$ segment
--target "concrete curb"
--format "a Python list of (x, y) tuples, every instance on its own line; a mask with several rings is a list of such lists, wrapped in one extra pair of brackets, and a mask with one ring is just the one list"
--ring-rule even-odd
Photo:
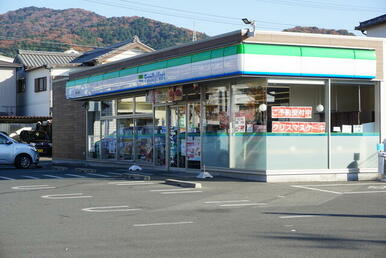
[(173, 185), (182, 187), (191, 188), (202, 188), (202, 187), (201, 183), (186, 181), (171, 179), (166, 179), (165, 182), (165, 184)]
[(75, 171), (86, 173), (95, 173), (96, 171), (96, 169), (86, 168), (75, 168)]
[(122, 176), (127, 179), (141, 180), (148, 181), (150, 180), (150, 176), (146, 175), (137, 174), (129, 173), (122, 173)]

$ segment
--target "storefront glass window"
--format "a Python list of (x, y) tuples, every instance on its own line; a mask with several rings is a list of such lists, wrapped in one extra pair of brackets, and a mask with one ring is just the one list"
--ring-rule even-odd
[(134, 134), (134, 126), (133, 119), (129, 118), (130, 119), (119, 119), (118, 122), (117, 145), (118, 143), (118, 159), (121, 160), (133, 160)]
[(100, 159), (100, 143), (101, 145), (100, 138), (101, 129), (100, 124), (100, 102), (92, 101), (91, 100), (88, 104), (87, 121), (87, 132), (88, 142), (87, 153), (87, 157), (91, 159)]
[(222, 167), (229, 167), (229, 130), (230, 110), (229, 112), (230, 97), (228, 83), (212, 85), (210, 83), (205, 90), (203, 105), (204, 109), (202, 146), (203, 148), (202, 153), (203, 161), (203, 165), (207, 166)]
[(152, 107), (152, 103), (149, 101), (148, 103), (145, 96), (135, 97), (135, 113), (138, 114), (149, 114), (153, 113)]
[(136, 121), (136, 159), (142, 161), (152, 163), (153, 161), (153, 144), (152, 146), (153, 140), (152, 142), (153, 136), (153, 119), (151, 118), (137, 118)]
[(306, 81), (302, 82), (301, 80), (286, 83), (274, 82), (269, 83), (267, 90), (267, 149), (267, 169), (323, 169), (328, 168), (328, 138), (326, 128), (325, 114), (326, 110), (325, 85), (324, 81)]
[(124, 98), (122, 99), (118, 99), (117, 103), (117, 107), (118, 115), (129, 115), (133, 114), (134, 104), (134, 99), (132, 98)]
[(376, 145), (379, 141), (379, 137), (378, 122), (375, 113), (375, 85), (365, 85), (338, 83), (333, 83), (331, 87), (331, 162), (332, 168), (377, 168), (377, 160)]
[(154, 140), (155, 160), (155, 165), (161, 166), (165, 166), (166, 164), (166, 136), (167, 132), (166, 115), (166, 107), (164, 106), (158, 106), (160, 107), (155, 107), (154, 136)]
[(114, 119), (111, 119), (107, 120), (102, 120), (102, 130), (101, 149), (102, 159), (116, 159), (116, 120)]
[(232, 87), (232, 118), (231, 122), (232, 126), (232, 133), (230, 139), (230, 167), (233, 168), (255, 170), (266, 170), (266, 142), (265, 133), (267, 130), (267, 124), (266, 111), (267, 107), (266, 102), (267, 79), (239, 79)]
[(104, 116), (111, 116), (116, 115), (115, 100), (107, 100), (105, 101), (101, 101), (101, 115)]

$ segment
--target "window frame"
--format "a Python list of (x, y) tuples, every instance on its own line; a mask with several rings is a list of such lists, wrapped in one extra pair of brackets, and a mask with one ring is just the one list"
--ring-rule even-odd
[(35, 78), (34, 81), (34, 92), (40, 92), (47, 91), (47, 77), (38, 77), (40, 78)]

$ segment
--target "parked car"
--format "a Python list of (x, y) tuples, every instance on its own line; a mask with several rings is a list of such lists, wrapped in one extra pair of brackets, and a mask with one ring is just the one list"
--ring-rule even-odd
[(39, 164), (39, 155), (35, 147), (24, 143), (20, 143), (6, 135), (7, 134), (0, 133), (0, 164), (14, 164), (18, 168), (24, 168), (22, 169), (28, 168), (33, 164)]

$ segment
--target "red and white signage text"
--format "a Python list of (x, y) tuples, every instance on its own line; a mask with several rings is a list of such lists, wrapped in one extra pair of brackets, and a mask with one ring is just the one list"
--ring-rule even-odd
[(272, 124), (272, 132), (275, 133), (325, 133), (325, 122), (283, 122), (273, 121)]
[(282, 106), (272, 106), (272, 118), (312, 118), (312, 107), (309, 106), (305, 107), (298, 107), (292, 106), (294, 107)]

